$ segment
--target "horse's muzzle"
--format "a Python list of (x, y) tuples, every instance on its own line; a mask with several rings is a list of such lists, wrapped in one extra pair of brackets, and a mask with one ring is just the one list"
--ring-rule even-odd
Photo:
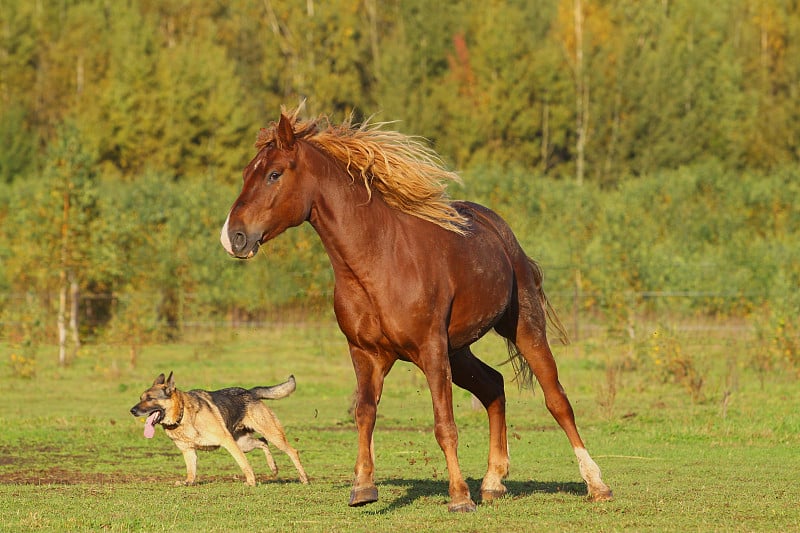
[(235, 232), (231, 240), (231, 247), (234, 257), (249, 259), (257, 253), (260, 246), (260, 239), (248, 239), (246, 235), (242, 232)]
[(257, 252), (261, 243), (260, 236), (252, 236), (248, 238), (247, 234), (242, 231), (230, 232), (228, 226), (227, 220), (221, 231), (220, 240), (222, 245), (229, 254), (238, 258), (252, 258)]

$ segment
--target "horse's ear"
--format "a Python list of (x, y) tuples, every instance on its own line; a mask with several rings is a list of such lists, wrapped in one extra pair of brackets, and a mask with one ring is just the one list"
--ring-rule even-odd
[(281, 113), (281, 114), (277, 130), (278, 147), (282, 149), (289, 149), (293, 148), (295, 141), (295, 134), (291, 120), (285, 114)]

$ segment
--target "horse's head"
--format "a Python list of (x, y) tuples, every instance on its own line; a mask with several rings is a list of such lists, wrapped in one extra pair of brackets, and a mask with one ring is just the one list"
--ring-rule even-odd
[(299, 225), (308, 218), (311, 207), (310, 194), (304, 188), (297, 160), (298, 146), (291, 119), (282, 114), (278, 125), (269, 132), (262, 132), (262, 137), (266, 137), (263, 146), (259, 144), (259, 151), (243, 171), (243, 188), (232, 207), (221, 232), (221, 243), (228, 253), (239, 258), (250, 258), (256, 254), (261, 244), (275, 237), (288, 228)]

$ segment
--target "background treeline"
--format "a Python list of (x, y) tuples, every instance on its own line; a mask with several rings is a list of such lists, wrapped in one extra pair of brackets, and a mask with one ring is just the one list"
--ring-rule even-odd
[[(276, 118), (281, 104), (292, 106), (307, 97), (307, 114), (325, 113), (337, 121), (350, 114), (397, 122), (390, 127), (425, 136), (466, 181), (451, 194), (484, 203), (505, 215), (531, 255), (542, 262), (554, 301), (602, 316), (614, 328), (624, 329), (635, 313), (652, 310), (745, 316), (765, 309), (776, 325), (797, 319), (800, 279), (800, 1), (732, 0), (726, 2), (599, 0), (453, 2), (354, 0), (299, 1), (255, 0), (209, 1), (1, 0), (0, 17), (0, 333), (22, 343), (54, 336), (53, 311), (71, 297), (82, 335), (104, 335), (127, 342), (179, 335), (186, 324), (256, 318), (280, 309), (329, 307), (331, 278), (327, 260), (310, 228), (291, 231), (263, 250), (270, 264), (232, 262), (217, 244), (219, 228), (235, 195), (259, 127)], [(651, 298), (665, 292), (686, 298)]]
[(135, 179), (147, 168), (179, 179), (211, 173), (225, 183), (236, 180), (256, 129), (275, 116), (281, 104), (293, 105), (307, 96), (309, 114), (326, 113), (338, 119), (351, 112), (397, 122), (398, 128), (433, 139), (439, 151), (461, 169), (477, 164), (518, 164), (550, 176), (574, 176), (581, 157), (586, 178), (602, 184), (706, 159), (717, 159), (729, 167), (767, 169), (799, 160), (800, 142), (800, 3), (787, 0), (728, 0), (720, 3), (683, 0), (530, 0), (474, 2), (347, 0), (230, 0), (114, 1), (104, 0), (3, 0), (0, 16), (0, 95), (2, 106), (0, 178), (8, 183), (43, 167), (46, 146), (61, 134), (64, 119), (73, 120), (96, 168), (108, 177)]

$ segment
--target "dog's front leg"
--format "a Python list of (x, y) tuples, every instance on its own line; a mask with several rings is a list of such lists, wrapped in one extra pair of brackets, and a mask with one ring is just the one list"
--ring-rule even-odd
[(176, 482), (176, 485), (185, 485), (189, 486), (194, 485), (196, 479), (197, 463), (197, 454), (195, 449), (190, 447), (182, 448), (181, 449), (186, 464), (187, 476), (185, 482)]
[(221, 444), (233, 457), (242, 470), (246, 478), (246, 484), (250, 486), (256, 486), (255, 476), (252, 468), (245, 456), (244, 452), (239, 447), (236, 441), (231, 437), (224, 440)]

